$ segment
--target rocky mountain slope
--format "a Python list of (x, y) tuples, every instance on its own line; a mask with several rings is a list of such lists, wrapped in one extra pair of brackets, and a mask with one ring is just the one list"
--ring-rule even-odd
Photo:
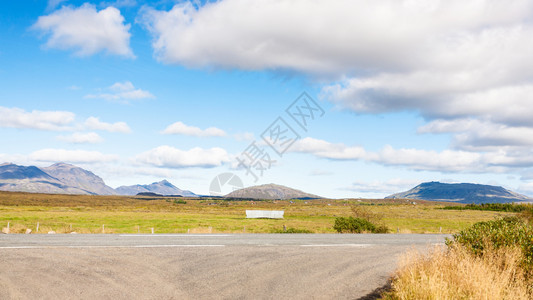
[(91, 172), (70, 164), (62, 163), (53, 164), (55, 165), (40, 169), (48, 174), (58, 179), (66, 185), (100, 195), (112, 195), (116, 194), (114, 189), (106, 185), (100, 177)]
[(96, 194), (88, 190), (66, 184), (57, 178), (34, 166), (22, 166), (9, 163), (0, 165), (0, 190), (7, 191), (15, 191), (41, 193), (76, 194)]
[(163, 181), (153, 183), (148, 185), (139, 185), (125, 186), (121, 186), (116, 189), (117, 194), (122, 195), (136, 195), (139, 193), (154, 193), (162, 195), (180, 195), (186, 197), (197, 197), (197, 195), (190, 191), (186, 190), (182, 190), (178, 188), (166, 180), (161, 180)]
[(321, 197), (314, 195), (306, 193), (302, 191), (290, 188), (285, 186), (273, 184), (264, 184), (266, 185), (261, 185), (249, 187), (237, 190), (230, 193), (225, 196), (231, 198), (240, 198), (263, 199), (296, 199), (300, 198), (313, 199), (321, 198)]
[(417, 199), (419, 200), (442, 201), (450, 201), (462, 203), (505, 203), (514, 202), (533, 201), (533, 199), (528, 197), (508, 190), (502, 187), (498, 186), (464, 183), (449, 184), (437, 182), (427, 182), (419, 185), (408, 191), (394, 194), (385, 198)]

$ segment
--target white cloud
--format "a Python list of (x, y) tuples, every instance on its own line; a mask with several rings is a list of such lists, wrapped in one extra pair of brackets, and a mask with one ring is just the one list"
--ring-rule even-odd
[[(528, 133), (533, 126), (533, 17), (533, 2), (526, 0), (483, 0), (466, 2), (461, 0), (440, 1), (436, 0), (289, 1), (277, 0), (225, 0), (205, 4), (197, 8), (189, 2), (177, 4), (169, 12), (145, 8), (140, 19), (154, 36), (153, 47), (157, 58), (164, 62), (194, 67), (219, 68), (250, 70), (287, 70), (300, 72), (326, 81), (320, 96), (354, 112), (374, 114), (386, 112), (417, 111), (427, 120), (472, 119), (493, 124), (499, 135), (491, 140), (480, 130), (461, 136), (455, 136), (454, 145), (463, 150), (472, 145), (490, 144), (495, 147), (510, 146), (520, 143), (519, 136)], [(358, 156), (337, 151), (327, 151), (343, 157)]]
[(181, 122), (177, 122), (170, 125), (164, 130), (160, 133), (165, 134), (178, 134), (192, 136), (200, 137), (204, 137), (225, 136), (226, 135), (225, 131), (215, 127), (210, 127), (205, 129), (201, 129), (197, 127), (187, 125)]
[(8, 108), (0, 106), (0, 127), (22, 128), (26, 128), (42, 130), (61, 131), (71, 129), (71, 125), (75, 118), (75, 113), (64, 111), (38, 111), (36, 110), (29, 112), (19, 108)]
[(66, 1), (67, 0), (48, 0), (48, 3), (46, 9), (47, 12), (53, 11), (54, 9), (62, 3)]
[(320, 170), (313, 170), (308, 174), (311, 176), (326, 176), (333, 175), (334, 173), (330, 171)]
[(238, 133), (233, 135), (234, 138), (238, 141), (253, 141), (255, 137), (253, 133), (249, 132), (244, 132), (242, 133)]
[(378, 163), (383, 165), (396, 166), (405, 166), (411, 169), (418, 170), (425, 170), (447, 172), (479, 171), (486, 167), (482, 163), (482, 154), (463, 151), (444, 150), (440, 152), (430, 150), (412, 149), (396, 149), (388, 145), (378, 152), (367, 154), (366, 160)]
[(85, 98), (98, 98), (107, 100), (112, 101), (116, 101), (126, 103), (130, 100), (151, 99), (156, 97), (148, 91), (140, 89), (135, 88), (133, 84), (129, 81), (125, 81), (123, 82), (116, 82), (111, 86), (107, 88), (110, 92), (97, 94), (90, 94), (85, 96)]
[(469, 118), (470, 119), (450, 119), (452, 120), (440, 119), (434, 120), (418, 129), (418, 133), (453, 133), (452, 147), (472, 151), (494, 151), (504, 148), (509, 149), (513, 148), (516, 150), (520, 148), (533, 146), (533, 128), (522, 126), (512, 126)]
[(218, 147), (207, 149), (196, 147), (189, 150), (183, 150), (168, 146), (160, 146), (140, 154), (136, 157), (136, 161), (142, 163), (159, 167), (172, 168), (202, 167), (207, 168), (219, 166), (229, 161), (229, 154), (223, 149)]
[(99, 143), (103, 142), (103, 138), (101, 136), (94, 132), (80, 133), (82, 132), (76, 132), (72, 134), (67, 136), (58, 136), (57, 139), (63, 141), (70, 143), (79, 144), (92, 144)]
[(356, 181), (349, 187), (347, 189), (355, 192), (364, 193), (376, 193), (380, 194), (387, 195), (407, 190), (421, 183), (423, 181), (412, 179), (395, 178), (384, 181), (377, 180), (373, 181)]
[[(196, 66), (212, 66), (253, 70), (262, 69), (287, 69), (315, 73), (349, 74), (360, 70), (393, 69), (400, 70), (415, 64), (427, 64), (427, 52), (435, 49), (431, 46), (438, 42), (457, 42), (449, 39), (463, 32), (477, 31), (497, 25), (510, 25), (528, 18), (533, 3), (525, 0), (511, 1), (486, 0), (466, 3), (460, 0), (442, 1), (400, 1), (394, 0), (360, 1), (343, 0), (337, 1), (302, 1), (264, 0), (251, 1), (241, 0), (226, 0), (206, 4), (198, 9), (188, 2), (177, 4), (169, 11), (160, 11), (145, 8), (141, 19), (154, 35), (153, 46), (157, 56), (165, 62)], [(442, 65), (454, 55), (438, 52)], [(462, 57), (476, 55), (475, 51), (465, 51)]]
[(94, 117), (89, 117), (85, 122), (85, 127), (90, 130), (100, 130), (112, 132), (126, 133), (130, 133), (132, 131), (131, 130), (128, 125), (124, 122), (108, 123), (100, 121), (98, 118)]
[(533, 183), (531, 180), (520, 185), (517, 190), (520, 193), (522, 193), (531, 197), (533, 196)]
[[(55, 48), (65, 50), (73, 49), (76, 55), (81, 56), (89, 56), (104, 51), (108, 53), (133, 58), (133, 53), (129, 46), (129, 41), (131, 34), (129, 33), (130, 25), (124, 23), (124, 18), (118, 9), (110, 7), (97, 11), (94, 5), (86, 3), (79, 8), (75, 8), (68, 6), (64, 6), (60, 9), (48, 15), (39, 17), (33, 28), (38, 29), (49, 35), (46, 46), (50, 48)], [(56, 5), (61, 2), (55, 1)]]
[(76, 150), (54, 149), (42, 149), (32, 153), (28, 156), (30, 160), (48, 162), (58, 162), (81, 163), (91, 164), (94, 163), (99, 163), (116, 161), (119, 158), (115, 155), (111, 155), (105, 154), (95, 151)]
[(402, 166), (412, 170), (446, 172), (493, 172), (497, 173), (506, 172), (512, 170), (519, 171), (533, 166), (533, 150), (527, 147), (522, 149), (502, 149), (501, 147), (491, 151), (476, 152), (460, 150), (446, 150), (438, 151), (410, 148), (403, 148), (397, 149), (389, 145), (384, 146), (381, 150), (373, 152), (357, 146), (347, 146), (341, 143), (335, 144), (326, 141), (307, 137), (298, 141), (288, 150), (291, 152), (308, 153), (320, 158), (339, 160), (359, 160), (387, 166)]
[(346, 160), (355, 160), (364, 158), (367, 154), (364, 148), (357, 146), (349, 147), (343, 144), (333, 144), (323, 140), (313, 139), (315, 138), (306, 137), (295, 142), (289, 149), (290, 152), (311, 153), (318, 157), (331, 159)]

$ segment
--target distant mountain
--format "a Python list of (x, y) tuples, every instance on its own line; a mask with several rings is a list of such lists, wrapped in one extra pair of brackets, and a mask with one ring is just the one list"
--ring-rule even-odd
[(22, 166), (9, 163), (0, 165), (0, 190), (5, 191), (14, 191), (40, 193), (75, 194), (95, 194), (90, 191), (66, 184), (57, 178), (34, 166)]
[(178, 188), (166, 180), (161, 180), (163, 181), (153, 183), (148, 185), (143, 185), (121, 186), (114, 190), (121, 195), (136, 195), (140, 193), (154, 193), (162, 195), (180, 195), (186, 197), (197, 197), (197, 195), (190, 191), (186, 190), (182, 190)]
[(180, 195), (163, 195), (151, 192), (142, 192), (140, 193), (139, 193), (135, 196), (152, 197), (163, 197), (161, 198), (167, 197), (171, 198), (178, 197), (184, 197)]
[(254, 186), (241, 189), (231, 192), (224, 197), (233, 198), (240, 198), (263, 199), (314, 199), (323, 198), (318, 196), (306, 193), (299, 190), (293, 189), (285, 186), (273, 184), (266, 184), (264, 185)]
[(533, 199), (528, 197), (508, 190), (502, 187), (498, 186), (465, 183), (449, 184), (437, 182), (427, 182), (419, 185), (408, 191), (394, 194), (385, 198), (428, 200), (431, 201), (450, 201), (462, 203), (503, 203), (529, 201), (533, 201)]
[(69, 186), (81, 189), (89, 192), (93, 194), (104, 195), (112, 195), (116, 194), (114, 189), (106, 185), (100, 177), (91, 172), (70, 164), (62, 163), (56, 163), (55, 165), (40, 169), (48, 174), (58, 179), (63, 183)]

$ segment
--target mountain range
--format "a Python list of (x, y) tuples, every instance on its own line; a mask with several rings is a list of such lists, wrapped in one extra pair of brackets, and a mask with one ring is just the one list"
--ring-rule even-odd
[[(41, 168), (34, 166), (23, 166), (10, 163), (0, 164), (0, 191), (28, 192), (37, 193), (66, 194), (111, 195), (136, 195), (140, 193), (150, 193), (162, 195), (179, 195), (185, 197), (199, 197), (194, 193), (188, 190), (182, 190), (166, 180), (144, 185), (119, 186), (116, 190), (106, 185), (103, 179), (91, 172), (70, 164), (62, 163), (57, 163), (50, 166)], [(449, 201), (461, 203), (498, 203), (521, 202), (533, 202), (533, 199), (498, 186), (467, 183), (457, 183), (451, 184), (436, 182), (425, 182), (407, 191), (391, 195), (386, 198), (438, 201)], [(230, 198), (265, 199), (317, 199), (322, 197), (284, 186), (275, 184), (266, 184), (236, 190), (223, 197)]]
[(194, 193), (187, 190), (182, 190), (178, 188), (166, 180), (161, 180), (163, 181), (153, 183), (148, 185), (142, 185), (122, 186), (118, 187), (115, 191), (121, 195), (136, 195), (140, 193), (151, 193), (163, 195), (179, 195), (185, 197), (199, 197)]
[(285, 186), (273, 184), (264, 184), (266, 185), (261, 185), (249, 187), (237, 190), (230, 193), (224, 197), (231, 198), (239, 198), (262, 199), (279, 199), (283, 200), (288, 199), (318, 199), (322, 197), (306, 193), (302, 191), (290, 188)]
[(467, 183), (457, 183), (451, 184), (436, 182), (425, 182), (407, 191), (391, 195), (385, 198), (425, 200), (434, 201), (449, 201), (461, 203), (500, 203), (523, 202), (533, 201), (533, 199), (528, 197), (508, 190), (502, 187), (498, 186), (487, 185)]
[(5, 191), (10, 191), (59, 194), (78, 194), (101, 195), (135, 195), (140, 192), (151, 192), (163, 195), (179, 195), (189, 197), (193, 197), (197, 195), (189, 191), (179, 189), (166, 180), (145, 185), (122, 186), (116, 190), (106, 185), (103, 179), (91, 172), (70, 164), (62, 163), (57, 163), (48, 167), (40, 168), (33, 166), (23, 166), (10, 163), (5, 163), (0, 165), (0, 190)]

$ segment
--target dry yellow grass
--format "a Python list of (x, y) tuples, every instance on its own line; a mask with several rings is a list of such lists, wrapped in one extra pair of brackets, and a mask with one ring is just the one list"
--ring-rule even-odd
[[(158, 233), (182, 233), (198, 231), (211, 227), (213, 233), (265, 233), (276, 232), (282, 229), (284, 225), (288, 228), (304, 229), (316, 233), (334, 233), (333, 225), (337, 217), (346, 217), (354, 215), (354, 209), (359, 213), (387, 226), (395, 233), (455, 233), (471, 225), (476, 222), (490, 220), (497, 216), (511, 214), (507, 213), (480, 211), (456, 211), (439, 209), (448, 204), (424, 201), (417, 201), (417, 205), (412, 205), (410, 201), (395, 199), (368, 200), (360, 199), (339, 199), (264, 201), (227, 201), (219, 199), (179, 198), (187, 204), (179, 204), (168, 198), (154, 199), (138, 197), (122, 196), (61, 195), (0, 192), (0, 228), (6, 226), (9, 221), (13, 225), (21, 228), (15, 232), (23, 233), (27, 228), (32, 229), (34, 233), (46, 233), (52, 230), (58, 233), (68, 233), (72, 231), (79, 233), (102, 233), (102, 225), (105, 225), (105, 233), (150, 233), (152, 228)], [(285, 210), (284, 220), (246, 219), (245, 211), (248, 209)], [(41, 226), (37, 232), (37, 222)]]
[(451, 248), (437, 247), (426, 255), (416, 251), (407, 252), (401, 259), (400, 267), (392, 284), (392, 291), (385, 296), (386, 299), (526, 299), (532, 299), (533, 293), (527, 288), (531, 283), (525, 277), (523, 271), (519, 265), (521, 258), (521, 251), (517, 248), (503, 248), (486, 252), (483, 257), (473, 257), (463, 246), (455, 246)]

